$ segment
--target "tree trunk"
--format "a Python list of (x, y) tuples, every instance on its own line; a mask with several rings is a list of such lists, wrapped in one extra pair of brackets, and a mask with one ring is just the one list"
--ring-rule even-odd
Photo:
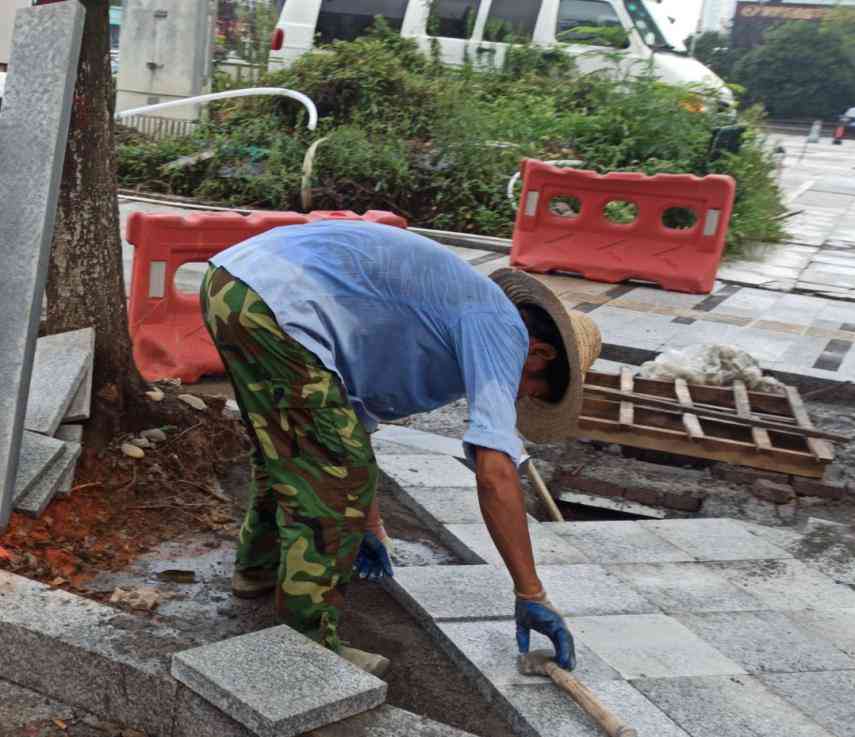
[(109, 0), (80, 0), (86, 9), (86, 20), (52, 250), (47, 290), (48, 312), (47, 326), (49, 334), (90, 327), (96, 329), (96, 342), (92, 418), (86, 428), (87, 445), (99, 448), (122, 427), (129, 398), (138, 397), (144, 386), (133, 361), (124, 286), (117, 194), (117, 166), (113, 127), (114, 96), (110, 64)]

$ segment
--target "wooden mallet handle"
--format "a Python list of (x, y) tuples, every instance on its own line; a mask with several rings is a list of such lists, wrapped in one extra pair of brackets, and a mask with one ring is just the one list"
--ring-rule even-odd
[(590, 689), (553, 662), (548, 662), (545, 666), (545, 670), (554, 683), (571, 696), (583, 711), (612, 737), (637, 737), (637, 731), (623, 722), (603, 706)]

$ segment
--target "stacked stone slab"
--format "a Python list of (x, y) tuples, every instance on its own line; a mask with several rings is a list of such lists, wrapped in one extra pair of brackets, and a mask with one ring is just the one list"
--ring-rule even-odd
[[(576, 639), (580, 679), (590, 686), (605, 705), (647, 737), (851, 737), (855, 682), (855, 535), (844, 525), (814, 519), (802, 530), (769, 528), (727, 519), (672, 519), (639, 521), (529, 523), (540, 574), (555, 606), (566, 616)], [(399, 568), (388, 587), (507, 719), (517, 733), (526, 737), (594, 737), (601, 733), (576, 705), (549, 681), (516, 673), (512, 584), (471, 504), (477, 495), (470, 472), (455, 460), (417, 456), (406, 450), (409, 442), (425, 447), (424, 439), (393, 433), (378, 454), (379, 464), (398, 485), (401, 498), (411, 506), (422, 505), (421, 519), (457, 542), (454, 549), (476, 565)], [(533, 633), (532, 648), (550, 647), (546, 639)]]
[(0, 380), (4, 388), (0, 400), (0, 530), (6, 526), (12, 506), (38, 328), (71, 111), (85, 12), (76, 0), (20, 11), (16, 15), (8, 74), (0, 123), (0, 160), (3, 168), (0, 177), (0, 235), (6, 279), (2, 297), (3, 318), (0, 329)]

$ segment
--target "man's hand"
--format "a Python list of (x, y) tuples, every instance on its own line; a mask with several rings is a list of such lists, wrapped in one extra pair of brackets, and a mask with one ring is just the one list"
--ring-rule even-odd
[(544, 593), (541, 599), (535, 600), (517, 598), (515, 613), (517, 629), (517, 641), (520, 653), (527, 654), (530, 648), (530, 634), (532, 629), (549, 638), (553, 645), (556, 653), (555, 660), (561, 668), (572, 671), (576, 666), (576, 658), (574, 641), (563, 617), (552, 605)]
[(394, 575), (391, 562), (387, 548), (373, 532), (366, 532), (353, 567), (360, 578), (366, 578), (370, 580), (376, 580), (386, 576), (393, 577)]

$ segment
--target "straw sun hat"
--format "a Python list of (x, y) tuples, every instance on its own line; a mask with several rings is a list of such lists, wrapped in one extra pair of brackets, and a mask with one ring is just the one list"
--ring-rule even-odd
[(518, 429), (525, 438), (534, 442), (547, 442), (565, 439), (573, 436), (582, 407), (585, 375), (600, 354), (602, 343), (600, 331), (588, 315), (568, 309), (547, 285), (546, 280), (555, 277), (545, 277), (507, 268), (494, 272), (491, 277), (505, 293), (515, 306), (534, 305), (545, 310), (559, 329), (566, 351), (570, 369), (570, 381), (567, 389), (560, 402), (552, 403), (529, 397), (519, 399), (517, 403)]

